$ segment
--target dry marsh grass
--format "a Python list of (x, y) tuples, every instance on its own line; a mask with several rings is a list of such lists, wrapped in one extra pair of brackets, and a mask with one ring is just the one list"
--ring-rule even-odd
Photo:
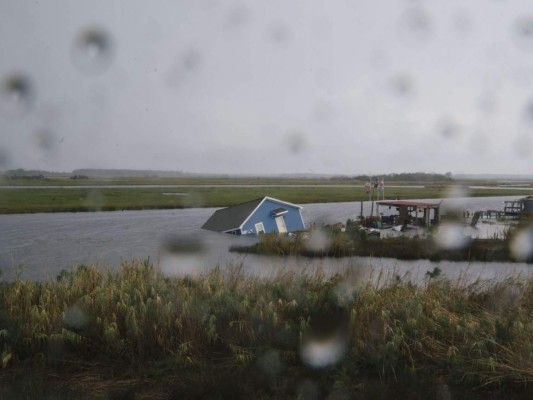
[[(400, 278), (378, 283), (354, 282), (346, 275), (327, 276), (319, 272), (310, 274), (282, 273), (270, 280), (245, 275), (239, 266), (226, 269), (217, 268), (199, 277), (167, 277), (148, 261), (125, 261), (118, 272), (83, 266), (59, 276), (56, 281), (43, 282), (17, 281), (0, 283), (0, 365), (2, 373), (38, 369), (75, 377), (71, 384), (100, 395), (122, 381), (132, 385), (157, 383), (169, 393), (183, 393), (194, 398), (209, 390), (227, 390), (226, 394), (236, 398), (258, 393), (265, 398), (293, 397), (309, 378), (325, 394), (339, 390), (362, 391), (367, 380), (392, 383), (403, 382), (443, 382), (452, 386), (511, 390), (531, 387), (533, 380), (533, 279), (511, 278), (501, 281), (451, 282), (434, 271), (423, 285), (415, 285)], [(343, 338), (341, 356), (319, 367), (310, 365), (302, 354), (302, 347), (309, 339), (324, 343), (339, 337)]]

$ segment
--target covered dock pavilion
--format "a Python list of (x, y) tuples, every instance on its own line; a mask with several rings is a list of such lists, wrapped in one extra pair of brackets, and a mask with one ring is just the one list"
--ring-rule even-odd
[(382, 206), (395, 207), (399, 211), (399, 215), (395, 217), (395, 223), (404, 225), (410, 223), (416, 225), (420, 225), (428, 227), (432, 225), (438, 225), (440, 217), (440, 203), (433, 203), (417, 201), (401, 200), (384, 200), (382, 201), (377, 201), (377, 211), (379, 215), (379, 207)]

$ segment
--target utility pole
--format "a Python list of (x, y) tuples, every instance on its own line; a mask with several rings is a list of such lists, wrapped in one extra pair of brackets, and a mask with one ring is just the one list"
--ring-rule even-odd
[[(372, 190), (371, 177), (369, 177), (369, 181), (365, 183), (365, 190), (367, 194), (369, 196), (369, 200), (373, 205), (372, 200)], [(373, 207), (372, 206), (371, 215), (372, 216), (373, 211)]]
[(379, 193), (381, 193), (382, 200), (384, 200), (384, 178), (379, 178), (378, 189), (378, 201), (379, 199)]
[(370, 177), (370, 193), (371, 209), (371, 213), (370, 217), (372, 218), (373, 216), (374, 206), (374, 202), (372, 198), (373, 187), (374, 189), (375, 185), (372, 183), (372, 179)]

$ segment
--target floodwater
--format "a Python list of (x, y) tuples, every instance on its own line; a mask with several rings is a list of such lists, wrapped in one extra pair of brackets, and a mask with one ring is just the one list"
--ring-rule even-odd
[[(231, 253), (227, 250), (234, 244), (247, 244), (255, 242), (256, 237), (239, 237), (201, 230), (200, 227), (215, 210), (213, 207), (192, 209), (100, 212), (1, 215), (0, 266), (3, 280), (10, 280), (20, 277), (24, 279), (41, 280), (52, 279), (63, 269), (69, 269), (80, 264), (95, 264), (103, 267), (118, 268), (121, 260), (142, 259), (149, 258), (167, 274), (197, 274), (219, 265), (225, 267), (242, 264), (244, 272), (262, 276), (271, 276), (283, 271), (304, 269), (311, 272), (321, 267), (327, 273), (352, 270), (359, 274), (376, 279), (394, 275), (407, 276), (416, 281), (423, 280), (425, 272), (438, 266), (451, 278), (474, 279), (478, 277), (490, 279), (502, 279), (512, 274), (529, 275), (533, 273), (533, 266), (522, 263), (484, 263), (412, 261), (401, 261), (394, 259), (353, 257), (338, 259), (311, 260), (302, 258), (253, 256)], [(305, 205), (302, 214), (307, 225), (344, 222), (349, 218), (355, 219), (360, 214), (361, 202), (344, 203), (312, 204)], [(514, 200), (521, 196), (445, 199), (442, 204), (443, 214), (453, 209), (470, 210), (503, 209), (503, 200)], [(504, 227), (491, 225), (482, 221), (475, 230), (470, 230), (469, 235), (480, 237), (490, 237), (503, 231)], [(371, 202), (363, 202), (363, 214), (370, 215)], [(383, 206), (379, 211), (385, 215), (395, 211)]]

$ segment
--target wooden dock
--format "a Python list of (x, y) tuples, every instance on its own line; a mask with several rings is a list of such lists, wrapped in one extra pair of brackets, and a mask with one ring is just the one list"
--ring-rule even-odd
[(528, 197), (504, 202), (504, 210), (494, 210), (478, 211), (474, 212), (470, 225), (475, 226), (480, 219), (501, 219), (516, 220), (532, 218), (533, 214), (532, 209), (533, 199), (532, 195)]

